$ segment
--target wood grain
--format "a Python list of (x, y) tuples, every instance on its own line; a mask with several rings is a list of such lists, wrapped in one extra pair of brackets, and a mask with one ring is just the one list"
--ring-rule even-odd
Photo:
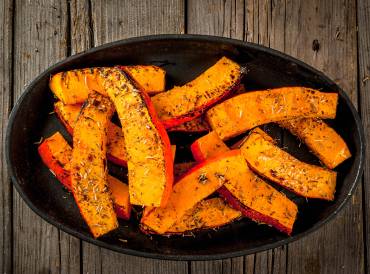
[[(302, 60), (323, 71), (347, 91), (355, 104), (359, 106), (366, 133), (366, 138), (370, 139), (370, 7), (370, 0), (357, 1), (357, 11), (355, 2), (350, 0), (331, 1), (277, 0), (167, 0), (146, 1), (60, 0), (5, 0), (0, 3), (0, 38), (1, 44), (0, 82), (3, 88), (0, 104), (1, 112), (1, 137), (4, 142), (7, 118), (12, 102), (18, 98), (28, 83), (44, 69), (68, 55), (83, 51), (93, 46), (129, 37), (149, 34), (172, 33), (197, 33), (231, 37), (257, 43), (283, 51)], [(146, 259), (119, 254), (85, 243), (60, 231), (43, 221), (27, 207), (10, 184), (2, 152), (0, 195), (0, 273), (188, 273), (188, 263)], [(370, 273), (370, 248), (370, 174), (369, 161), (367, 158), (363, 182), (346, 207), (335, 219), (313, 234), (289, 245), (248, 256), (209, 262), (189, 262), (191, 273), (359, 273)], [(320, 46), (318, 51), (312, 51), (312, 42), (316, 39)], [(358, 26), (358, 46), (356, 42), (356, 11)], [(369, 145), (366, 154), (370, 155)], [(12, 21), (15, 29), (12, 33)]]
[[(81, 0), (72, 0), (68, 2), (69, 8), (68, 20), (66, 37), (67, 43), (67, 55), (72, 55), (86, 50), (90, 48), (92, 43), (91, 36), (89, 8), (89, 2)], [(80, 273), (82, 269), (81, 261), (82, 257), (81, 252), (81, 240), (59, 230), (60, 260), (61, 273)]]
[(369, 157), (370, 153), (370, 147), (369, 143), (370, 137), (370, 0), (366, 0), (362, 1), (358, 1), (357, 8), (358, 28), (359, 72), (358, 82), (359, 90), (359, 97), (362, 122), (365, 130), (365, 137), (367, 141), (367, 146), (365, 154), (366, 156), (363, 180), (363, 187), (364, 221), (365, 225), (364, 230), (364, 236), (367, 258), (365, 258), (367, 270), (366, 273), (370, 273), (370, 183), (370, 161)]
[[(91, 3), (91, 17), (90, 21), (85, 19), (77, 21), (78, 27), (84, 35), (86, 37), (92, 34), (92, 45), (97, 46), (106, 43), (134, 36), (153, 34), (170, 33), (184, 33), (184, 2), (179, 0), (163, 1), (108, 1), (110, 2), (93, 0)], [(91, 245), (83, 242), (82, 246), (83, 264), (82, 268), (84, 273), (173, 273), (187, 273), (188, 266), (186, 262), (164, 261), (140, 258), (117, 253)], [(86, 9), (86, 5), (78, 4), (77, 7)], [(81, 11), (77, 11), (76, 14), (81, 13)], [(86, 25), (89, 21), (91, 25)]]
[(1, 181), (0, 186), (0, 273), (10, 273), (12, 268), (12, 189), (5, 161), (4, 145), (9, 112), (11, 108), (12, 84), (12, 8), (13, 10), (12, 1), (8, 0), (9, 1), (2, 1), (0, 5), (0, 86), (2, 87), (2, 91), (0, 94), (0, 111), (1, 115), (0, 134), (1, 139), (0, 156), (1, 154), (0, 177)]
[(60, 259), (60, 273), (65, 273), (76, 274), (81, 272), (80, 259), (81, 261), (80, 249), (81, 241), (77, 238), (71, 236), (65, 232), (59, 231), (59, 237), (60, 255), (59, 253)]
[(271, 2), (268, 0), (253, 0), (246, 2), (246, 41), (260, 44), (269, 47), (270, 44), (269, 29), (271, 26)]
[[(286, 14), (285, 52), (309, 64), (322, 71), (338, 83), (343, 89), (347, 91), (354, 104), (357, 105), (357, 89), (356, 82), (357, 78), (356, 31), (356, 7), (353, 1), (342, 0), (340, 1), (287, 1)], [(336, 218), (314, 233), (288, 246), (288, 273), (364, 273), (364, 268), (362, 218), (362, 208), (361, 185), (354, 194), (344, 210), (340, 212)], [(317, 40), (320, 45), (319, 50), (313, 50), (313, 40)]]
[(229, 0), (224, 1), (222, 0), (215, 1), (211, 0), (200, 1), (194, 0), (189, 0), (187, 4), (187, 32), (190, 34), (200, 34), (221, 36), (239, 39), (243, 39), (244, 24), (244, 1), (242, 0), (233, 1)]
[(110, 1), (96, 0), (92, 0), (92, 21), (94, 36), (94, 44), (95, 46), (125, 38), (152, 34), (175, 33), (175, 34), (184, 33), (184, 4), (183, 0), (168, 0), (140, 1), (131, 0), (127, 1), (114, 0)]
[(82, 271), (83, 273), (87, 273), (96, 274), (103, 273), (102, 264), (102, 259), (101, 252), (102, 248), (100, 248), (94, 245), (84, 242), (82, 244), (82, 250), (83, 254), (82, 259)]
[[(272, 2), (263, 0), (265, 1), (223, 1), (188, 1), (188, 24), (187, 29), (189, 33), (206, 34), (229, 37), (239, 39), (246, 38), (247, 41), (261, 44), (268, 47), (272, 46), (277, 49), (284, 50), (284, 39), (277, 34), (284, 31), (284, 17), (279, 15), (285, 10), (278, 4), (274, 5), (274, 9), (272, 9)], [(255, 255), (249, 255), (244, 258), (244, 266), (240, 263), (243, 258), (234, 259), (231, 263), (231, 269), (242, 272), (244, 267), (246, 273), (271, 273), (273, 268), (275, 273), (285, 273), (286, 267), (286, 250), (284, 247), (278, 249), (262, 252)], [(220, 273), (228, 273), (229, 268), (221, 267), (226, 264), (227, 260), (224, 260), (217, 264), (206, 262), (192, 262), (192, 272), (201, 274), (204, 269), (210, 273), (220, 271)]]
[[(355, 81), (356, 77), (356, 37), (354, 32), (355, 28), (355, 6), (348, 2), (330, 3), (317, 1), (316, 6), (304, 1), (281, 1), (256, 0), (246, 1), (245, 14), (245, 37), (247, 41), (258, 43), (286, 52), (303, 60), (322, 70), (329, 75), (333, 75), (334, 80), (346, 90), (353, 91), (349, 94), (356, 104), (357, 97)], [(300, 241), (289, 246), (289, 257), (287, 258), (287, 247), (256, 254), (253, 260), (247, 255), (245, 269), (257, 273), (284, 273), (288, 270), (292, 273), (310, 273), (310, 265), (314, 261), (311, 256), (318, 253), (321, 261), (338, 259), (336, 273), (344, 273), (350, 269), (354, 269), (355, 273), (363, 273), (363, 260), (361, 205), (360, 188), (353, 199), (351, 204), (343, 216), (330, 225), (328, 231), (323, 230), (316, 233), (317, 240)], [(194, 1), (195, 5), (188, 8), (188, 32), (222, 35), (231, 33), (226, 29), (230, 12), (225, 11), (229, 1), (222, 2), (215, 8), (215, 2), (207, 3)], [(304, 37), (308, 34), (318, 37), (328, 43), (318, 52), (312, 52), (312, 42), (315, 38)], [(318, 252), (318, 244), (328, 237), (339, 245)], [(201, 267), (207, 269), (207, 263), (192, 263), (192, 270)], [(318, 266), (317, 270), (323, 270), (325, 274), (334, 270), (329, 268), (330, 264), (326, 264), (327, 269)], [(298, 246), (310, 246), (296, 254)], [(342, 268), (340, 261), (346, 263), (346, 269)], [(337, 28), (343, 33), (337, 38)], [(349, 256), (350, 252), (356, 253), (355, 257)], [(236, 18), (230, 22), (239, 22)], [(203, 18), (209, 19), (209, 24)], [(356, 226), (346, 225), (356, 223)], [(335, 249), (340, 248), (340, 253)], [(335, 240), (345, 238), (341, 241)], [(217, 263), (215, 268), (219, 269)], [(231, 23), (231, 27), (236, 27)], [(329, 29), (324, 31), (324, 27)], [(253, 267), (249, 264), (253, 263)]]
[(124, 273), (151, 273), (155, 274), (170, 273), (187, 273), (188, 267), (186, 262), (178, 262), (174, 261), (158, 260), (142, 258), (134, 256), (124, 255), (110, 251), (105, 249), (101, 249), (101, 262), (102, 268), (105, 273), (117, 274)]
[(91, 20), (91, 9), (89, 0), (70, 0), (70, 21), (71, 53), (72, 55), (78, 53), (82, 52), (87, 50), (93, 46), (93, 37)]
[[(229, 37), (239, 39), (245, 37), (247, 41), (261, 44), (267, 46), (273, 46), (277, 49), (283, 50), (284, 40), (277, 33), (284, 31), (284, 21), (278, 16), (282, 6), (278, 6), (272, 10), (270, 1), (247, 1), (244, 8), (244, 1), (188, 1), (188, 25), (187, 29), (189, 33), (206, 34)], [(232, 261), (223, 260), (218, 263), (200, 262), (192, 262), (191, 266), (192, 273), (203, 273), (204, 270), (210, 273), (227, 273), (231, 269), (236, 273), (245, 271), (245, 273), (285, 273), (286, 267), (286, 248), (280, 248), (247, 256), (244, 259), (244, 265), (242, 264), (243, 258), (237, 258)], [(225, 267), (225, 264), (230, 265), (230, 267)], [(270, 23), (274, 19), (274, 24)]]
[[(243, 39), (244, 31), (244, 1), (241, 0), (233, 1), (228, 0), (224, 1), (215, 1), (209, 0), (205, 1), (189, 0), (187, 4), (187, 32), (190, 34), (201, 34), (221, 36), (239, 39)], [(197, 261), (191, 262), (191, 273), (207, 273), (211, 274), (216, 273), (243, 273), (244, 263), (244, 257), (239, 257), (237, 258), (213, 261)]]
[[(285, 43), (283, 34), (285, 33), (285, 0), (255, 0), (246, 2), (245, 37), (248, 42), (256, 43), (282, 51), (285, 51)], [(253, 262), (253, 273), (286, 273), (287, 265), (287, 247), (285, 246), (248, 256), (249, 257), (254, 257), (254, 261), (246, 259), (247, 262)], [(282, 130), (278, 128), (274, 128), (272, 133), (274, 136), (278, 136), (278, 141), (281, 142), (282, 138)]]
[[(67, 20), (67, 8), (66, 1), (60, 1), (56, 0), (52, 1), (25, 1), (17, 0), (15, 3), (14, 18), (15, 22), (14, 33), (14, 80), (14, 101), (19, 97), (28, 83), (42, 71), (54, 63), (60, 60), (66, 56), (67, 48), (66, 40)], [(58, 229), (39, 218), (24, 202), (16, 191), (13, 191), (13, 273), (60, 273), (60, 256), (59, 235)]]

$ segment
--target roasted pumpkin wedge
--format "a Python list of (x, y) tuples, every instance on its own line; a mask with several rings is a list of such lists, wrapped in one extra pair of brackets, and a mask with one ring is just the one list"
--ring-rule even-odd
[(224, 154), (201, 163), (193, 167), (174, 184), (173, 190), (165, 207), (158, 207), (152, 210), (141, 218), (142, 230), (152, 233), (164, 234), (178, 221), (192, 208), (199, 202), (213, 193), (225, 183), (230, 180), (234, 180), (234, 177), (238, 175), (239, 166), (241, 161), (246, 165), (244, 160), (239, 151), (231, 151)]
[(110, 119), (114, 111), (113, 105), (109, 99), (95, 92), (92, 92), (85, 103), (78, 118), (74, 129), (71, 165), (71, 181), (72, 193), (83, 217), (95, 238), (103, 235), (117, 228), (118, 226), (117, 217), (115, 213), (107, 179), (106, 151), (107, 131)]
[[(107, 158), (112, 162), (119, 165), (123, 166), (127, 166), (126, 151), (124, 148), (124, 137), (121, 128), (113, 123), (109, 121), (107, 136)], [(75, 126), (78, 116), (81, 110), (81, 104), (71, 105), (66, 105), (59, 101), (54, 104), (54, 110), (60, 120), (64, 125), (69, 133), (73, 136), (73, 130)]]
[(283, 120), (304, 117), (316, 117), (326, 119), (331, 119), (335, 118), (338, 98), (338, 93), (326, 93), (311, 89), (302, 87), (286, 87), (268, 90), (248, 92), (229, 99), (215, 106), (206, 112), (206, 117), (208, 122), (212, 129), (215, 130), (221, 139), (225, 140), (238, 135), (257, 126), (271, 122), (275, 122)]
[(110, 175), (108, 175), (108, 182), (112, 197), (115, 211), (118, 217), (122, 219), (126, 219), (126, 220), (130, 219), (131, 209), (132, 207), (129, 198), (129, 190), (128, 185), (123, 183), (118, 179)]
[(218, 62), (204, 72), (194, 80), (180, 87), (176, 87), (166, 92), (158, 94), (152, 97), (152, 101), (160, 119), (167, 129), (191, 120), (199, 116), (208, 108), (237, 88), (240, 82), (242, 75), (242, 69), (238, 64), (223, 56)]
[(66, 188), (71, 191), (70, 165), (70, 163), (72, 156), (72, 149), (68, 143), (60, 133), (58, 132), (47, 138), (40, 144), (38, 148), (38, 152), (45, 165), (48, 167), (51, 172), (64, 186)]
[(136, 65), (134, 66), (121, 66), (120, 68), (126, 72), (136, 83), (140, 88), (142, 90), (146, 92), (150, 95), (153, 95), (165, 91), (165, 79), (166, 71), (159, 67), (151, 65)]
[(102, 70), (101, 73), (104, 87), (115, 106), (121, 123), (124, 136), (125, 149), (127, 154), (130, 200), (132, 204), (147, 206), (165, 206), (172, 190), (173, 178), (173, 157), (168, 136), (163, 126), (158, 119), (155, 112), (148, 95), (136, 88), (130, 80), (121, 69), (116, 68)]
[[(89, 68), (72, 70), (58, 73), (52, 76), (50, 80), (49, 87), (57, 98), (66, 104), (73, 104), (82, 103), (86, 100), (89, 93), (94, 90), (106, 96), (106, 93), (100, 81), (99, 72), (102, 68), (95, 68)], [(157, 66), (121, 66), (122, 69), (127, 72), (140, 87), (143, 90), (149, 94), (156, 94), (165, 90), (165, 71)]]
[[(205, 120), (203, 116), (202, 117), (198, 117), (193, 120), (184, 123), (174, 127), (169, 128), (168, 131), (171, 132), (179, 132), (194, 133), (198, 133), (209, 132), (210, 128), (208, 124)], [(246, 92), (245, 86), (241, 83), (234, 93), (235, 94), (241, 94)]]
[(315, 198), (329, 200), (333, 200), (336, 186), (336, 172), (317, 166), (308, 164), (300, 161), (275, 145), (265, 138), (264, 135), (256, 131), (252, 131), (241, 147), (242, 153), (249, 165), (254, 170), (260, 175), (276, 183), (301, 196), (309, 198)]
[(203, 118), (204, 117), (198, 117), (193, 120), (189, 121), (174, 127), (169, 128), (168, 131), (171, 132), (176, 132), (195, 133), (199, 133), (208, 132), (210, 129), (207, 123)]
[(62, 123), (68, 132), (69, 134), (73, 135), (73, 129), (77, 120), (77, 119), (82, 107), (82, 104), (67, 105), (60, 101), (58, 101), (54, 103), (54, 112)]
[(229, 151), (229, 149), (221, 139), (220, 139), (215, 131), (213, 131), (197, 139), (191, 146), (191, 150), (194, 158), (197, 162), (201, 162), (207, 159), (215, 156), (218, 154), (223, 153)]
[[(227, 181), (217, 192), (222, 196), (237, 210), (241, 211), (243, 215), (257, 222), (268, 224), (289, 235), (291, 234), (298, 210), (296, 205), (283, 194), (278, 191), (265, 182), (255, 174), (251, 170), (244, 161), (245, 166), (240, 169), (239, 177), (233, 181)], [(194, 157), (203, 161), (209, 157), (214, 157), (223, 153), (229, 149), (217, 135), (214, 131), (197, 140), (191, 147)], [(202, 144), (212, 144), (207, 146)]]
[[(193, 162), (186, 162), (184, 163), (175, 163), (174, 166), (174, 175), (175, 179), (178, 179), (191, 169), (196, 164)], [(150, 211), (152, 211), (155, 207), (150, 206), (146, 206), (143, 211), (143, 216), (147, 215)]]
[[(259, 133), (259, 134), (263, 135), (264, 138), (274, 144), (275, 144), (278, 142), (274, 139), (268, 134), (264, 131), (258, 127), (253, 129), (254, 131)], [(240, 149), (241, 146), (245, 141), (248, 137), (249, 136), (245, 136), (245, 137), (241, 139), (229, 147), (232, 149)]]
[(282, 193), (278, 191), (260, 178), (247, 167), (243, 180), (244, 184), (240, 183), (226, 185), (219, 189), (218, 192), (234, 209), (240, 211), (245, 216), (258, 223), (267, 224), (288, 235), (291, 235), (296, 218), (297, 218), (298, 208), (296, 204), (290, 200)]
[(334, 168), (347, 159), (351, 157), (351, 154), (345, 142), (337, 132), (320, 119), (312, 118), (299, 118), (280, 121), (277, 123), (282, 127), (288, 129), (291, 133), (295, 135), (308, 146), (308, 147), (328, 168), (332, 169)]
[[(110, 122), (108, 127), (107, 152), (107, 157), (109, 161), (118, 165), (125, 166), (127, 165), (126, 152), (124, 145), (124, 136), (121, 128), (113, 123)], [(73, 130), (76, 121), (81, 109), (81, 104), (71, 105), (66, 105), (59, 101), (54, 104), (54, 110), (57, 115), (59, 119), (64, 125), (69, 133), (73, 136)], [(176, 147), (175, 145), (171, 145), (171, 149), (174, 156), (175, 155)]]
[[(39, 155), (45, 164), (61, 183), (70, 191), (72, 191), (71, 186), (70, 167), (70, 163), (72, 156), (72, 149), (68, 143), (60, 133), (57, 132), (44, 140), (38, 148)], [(127, 184), (124, 183), (112, 176), (108, 175), (108, 182), (114, 204), (115, 211), (118, 217), (127, 220), (130, 218), (131, 210), (131, 205), (129, 199), (129, 193)]]
[(223, 199), (219, 198), (209, 198), (211, 199), (202, 200), (192, 208), (186, 212), (182, 218), (174, 223), (167, 233), (172, 234), (177, 234), (195, 230), (215, 228), (225, 225), (241, 217), (241, 212), (230, 207)]
[(50, 77), (49, 87), (53, 93), (58, 99), (67, 104), (71, 104), (82, 103), (87, 99), (89, 92), (86, 82), (86, 76), (94, 73), (94, 69), (82, 69), (78, 70), (74, 70), (65, 72), (60, 72)]

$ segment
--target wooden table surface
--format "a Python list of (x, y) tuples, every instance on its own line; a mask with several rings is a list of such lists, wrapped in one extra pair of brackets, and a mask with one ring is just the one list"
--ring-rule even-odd
[[(2, 0), (0, 4), (0, 83), (1, 137), (4, 142), (8, 115), (14, 103), (31, 80), (47, 67), (68, 56), (105, 43), (129, 37), (151, 34), (172, 33), (206, 34), (229, 37), (261, 44), (285, 52), (323, 71), (347, 91), (361, 115), (368, 140), (370, 136), (370, 0), (315, 0), (311, 1), (301, 0), (170, 0), (166, 1), (112, 0)], [(0, 187), (0, 273), (214, 273), (363, 273), (370, 273), (370, 164), (366, 162), (364, 177), (349, 202), (336, 218), (314, 233), (305, 238), (284, 246), (249, 256), (206, 262), (183, 262), (154, 260), (119, 254), (81, 241), (61, 231), (45, 222), (28, 208), (10, 183), (4, 159), (3, 146), (1, 146)], [(313, 41), (320, 46), (313, 47)]]

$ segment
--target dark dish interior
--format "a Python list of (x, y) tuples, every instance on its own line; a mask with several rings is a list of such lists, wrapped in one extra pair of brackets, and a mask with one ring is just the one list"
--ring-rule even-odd
[[(231, 40), (205, 37), (191, 37), (181, 38), (168, 36), (156, 38), (144, 38), (118, 42), (66, 60), (46, 71), (29, 86), (25, 94), (15, 107), (9, 124), (7, 141), (8, 161), (14, 183), (22, 196), (35, 211), (51, 223), (85, 240), (125, 253), (144, 256), (168, 259), (202, 259), (219, 258), (245, 254), (266, 249), (293, 240), (316, 228), (336, 213), (353, 190), (362, 165), (363, 157), (362, 129), (357, 115), (339, 87), (320, 73), (293, 59), (264, 48)], [(329, 92), (339, 92), (340, 96), (336, 120), (327, 121), (344, 138), (354, 156), (335, 169), (338, 173), (336, 196), (334, 202), (330, 202), (300, 198), (282, 190), (299, 205), (299, 215), (291, 238), (268, 226), (257, 224), (247, 219), (243, 219), (216, 230), (209, 230), (195, 233), (195, 237), (189, 236), (179, 236), (168, 237), (144, 235), (139, 229), (135, 213), (129, 222), (120, 220), (120, 229), (99, 239), (93, 239), (81, 217), (71, 194), (67, 192), (42, 162), (37, 152), (37, 142), (43, 137), (47, 137), (59, 130), (70, 141), (70, 137), (57, 118), (52, 112), (54, 99), (48, 87), (48, 81), (51, 74), (61, 71), (77, 68), (96, 66), (140, 64), (152, 64), (162, 66), (167, 72), (167, 86), (180, 85), (192, 79), (214, 63), (222, 56), (226, 56), (245, 66), (248, 72), (243, 81), (248, 91), (285, 86), (305, 86)], [(261, 127), (279, 140), (280, 145), (300, 159), (310, 163), (320, 164), (316, 158), (292, 135), (272, 124)], [(200, 134), (169, 133), (171, 140), (177, 144), (176, 162), (193, 161), (189, 146)], [(125, 168), (109, 164), (111, 173), (127, 181)], [(126, 243), (118, 239), (126, 239)]]

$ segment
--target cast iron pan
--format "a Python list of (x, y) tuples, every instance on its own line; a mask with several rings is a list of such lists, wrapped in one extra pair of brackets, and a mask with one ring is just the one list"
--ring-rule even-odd
[[(6, 137), (6, 157), (13, 183), (21, 196), (32, 209), (44, 219), (62, 230), (91, 243), (123, 253), (153, 258), (183, 260), (199, 260), (218, 259), (249, 254), (285, 244), (309, 234), (334, 217), (353, 193), (361, 175), (364, 159), (364, 133), (358, 114), (347, 96), (335, 83), (320, 72), (297, 60), (281, 53), (261, 46), (240, 41), (216, 37), (187, 35), (160, 35), (134, 38), (107, 44), (68, 58), (46, 70), (31, 83), (16, 104), (11, 114)], [(36, 142), (43, 136), (48, 137), (58, 129), (67, 137), (69, 136), (52, 112), (54, 99), (48, 87), (49, 76), (55, 73), (76, 68), (133, 64), (155, 64), (163, 67), (168, 73), (168, 86), (184, 84), (216, 62), (222, 56), (227, 56), (239, 63), (247, 65), (248, 73), (244, 80), (247, 90), (251, 90), (300, 85), (314, 88), (329, 92), (339, 92), (340, 97), (336, 119), (329, 122), (347, 142), (353, 156), (336, 169), (338, 173), (337, 188), (334, 202), (328, 202), (302, 199), (287, 193), (299, 206), (299, 215), (295, 225), (293, 235), (288, 237), (265, 225), (259, 225), (246, 219), (241, 220), (214, 231), (213, 230), (196, 233), (194, 237), (177, 236), (169, 238), (157, 236), (151, 237), (140, 232), (134, 215), (131, 221), (120, 221), (120, 226), (118, 230), (99, 239), (92, 238), (75, 205), (72, 195), (65, 191), (44, 165), (38, 155)], [(171, 134), (170, 138), (180, 145), (176, 158), (177, 162), (192, 160), (188, 145), (199, 136), (190, 136), (183, 134)], [(298, 147), (299, 143), (292, 135), (284, 135), (289, 141), (288, 151), (304, 161), (319, 164), (304, 146)], [(111, 172), (118, 177), (125, 177), (126, 169), (111, 165)], [(272, 134), (277, 132), (271, 124), (263, 128)], [(127, 239), (126, 243), (117, 239)]]

